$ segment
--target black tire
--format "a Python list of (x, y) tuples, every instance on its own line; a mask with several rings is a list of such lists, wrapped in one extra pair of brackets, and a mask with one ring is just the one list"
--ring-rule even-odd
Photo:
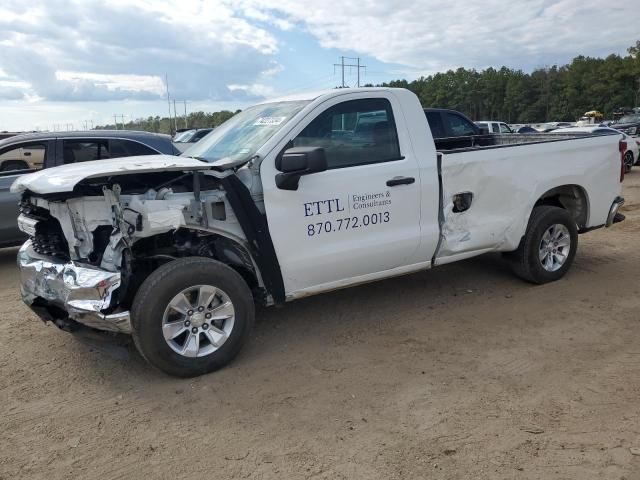
[[(136, 347), (144, 358), (153, 366), (170, 375), (180, 377), (193, 377), (214, 371), (226, 365), (236, 356), (247, 339), (253, 325), (255, 313), (252, 294), (244, 279), (235, 270), (220, 262), (204, 257), (189, 257), (170, 262), (155, 270), (142, 284), (135, 297), (131, 312), (132, 334)], [(224, 290), (232, 302), (235, 313), (233, 328), (226, 341), (214, 352), (202, 357), (187, 357), (175, 352), (168, 344), (162, 333), (163, 314), (172, 298), (185, 289), (197, 285), (210, 285)]]
[[(553, 206), (538, 206), (533, 209), (526, 232), (519, 245), (517, 250), (506, 255), (511, 264), (513, 272), (519, 277), (526, 281), (537, 284), (542, 284), (558, 280), (564, 276), (573, 262), (578, 246), (578, 233), (576, 224), (572, 216), (564, 209)], [(554, 271), (550, 271), (544, 268), (539, 257), (540, 247), (542, 238), (546, 231), (556, 224), (564, 225), (568, 229), (570, 240), (570, 248), (566, 259), (560, 268)]]
[(17, 160), (11, 160), (4, 162), (0, 167), (0, 172), (3, 172), (15, 170), (25, 170), (29, 168), (27, 164), (25, 162)]
[(630, 172), (634, 164), (634, 159), (633, 154), (631, 151), (627, 151), (624, 156), (625, 173), (626, 173)]

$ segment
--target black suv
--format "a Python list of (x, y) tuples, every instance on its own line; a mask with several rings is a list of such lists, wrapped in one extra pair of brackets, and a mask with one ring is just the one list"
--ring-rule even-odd
[(495, 144), (495, 138), (486, 131), (482, 129), (463, 114), (454, 110), (434, 108), (423, 108), (426, 115), (435, 144), (437, 150), (447, 150), (472, 147), (475, 146), (486, 146)]

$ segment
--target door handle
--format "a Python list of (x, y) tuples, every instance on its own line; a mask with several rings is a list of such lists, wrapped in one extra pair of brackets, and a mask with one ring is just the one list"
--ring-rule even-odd
[(27, 156), (31, 156), (31, 152), (27, 151), (22, 153), (24, 154), (22, 155)]
[(403, 185), (407, 185), (412, 184), (416, 181), (414, 177), (394, 177), (394, 178), (387, 181), (386, 185), (390, 187), (394, 186)]

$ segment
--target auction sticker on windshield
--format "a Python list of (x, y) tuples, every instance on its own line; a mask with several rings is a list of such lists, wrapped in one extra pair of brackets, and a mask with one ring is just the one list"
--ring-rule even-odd
[(281, 116), (277, 116), (279, 117), (261, 117), (257, 119), (253, 125), (258, 126), (274, 126), (282, 124), (286, 118), (287, 117)]

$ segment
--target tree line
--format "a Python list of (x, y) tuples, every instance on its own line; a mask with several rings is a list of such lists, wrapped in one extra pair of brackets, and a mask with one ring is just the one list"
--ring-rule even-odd
[(538, 68), (529, 73), (505, 67), (498, 69), (490, 68), (480, 71), (462, 68), (419, 78), (413, 81), (397, 80), (382, 84), (384, 86), (408, 88), (417, 95), (424, 106), (455, 109), (463, 112), (475, 120), (499, 120), (511, 123), (534, 123), (550, 121), (574, 121), (587, 111), (598, 110), (605, 114), (610, 119), (617, 108), (640, 106), (640, 40), (634, 46), (629, 48), (626, 56), (612, 54), (604, 58), (577, 56), (567, 65)]
[(238, 110), (234, 112), (226, 110), (209, 113), (201, 111), (189, 113), (186, 118), (186, 125), (184, 116), (180, 116), (175, 119), (166, 117), (155, 116), (151, 116), (134, 120), (123, 124), (122, 123), (97, 126), (96, 129), (120, 129), (144, 131), (157, 133), (172, 134), (176, 131), (176, 123), (178, 129), (193, 128), (208, 128), (215, 127), (227, 120), (240, 111)]
[[(629, 48), (627, 56), (613, 54), (603, 58), (577, 56), (569, 64), (535, 69), (530, 73), (505, 67), (480, 70), (461, 68), (419, 78), (413, 81), (395, 80), (377, 86), (402, 87), (411, 90), (418, 96), (423, 106), (454, 109), (463, 112), (475, 120), (498, 120), (513, 123), (536, 123), (550, 121), (574, 121), (587, 111), (598, 110), (605, 114), (605, 118), (611, 119), (614, 111), (621, 107), (640, 107), (640, 40), (635, 45)], [(212, 113), (194, 112), (187, 115), (186, 126), (183, 116), (177, 119), (178, 128), (195, 128), (216, 127), (241, 110), (234, 112), (224, 110)], [(154, 116), (125, 123), (123, 128), (161, 133), (174, 133), (176, 121), (166, 117)], [(115, 129), (115, 124), (96, 127), (100, 129)]]

